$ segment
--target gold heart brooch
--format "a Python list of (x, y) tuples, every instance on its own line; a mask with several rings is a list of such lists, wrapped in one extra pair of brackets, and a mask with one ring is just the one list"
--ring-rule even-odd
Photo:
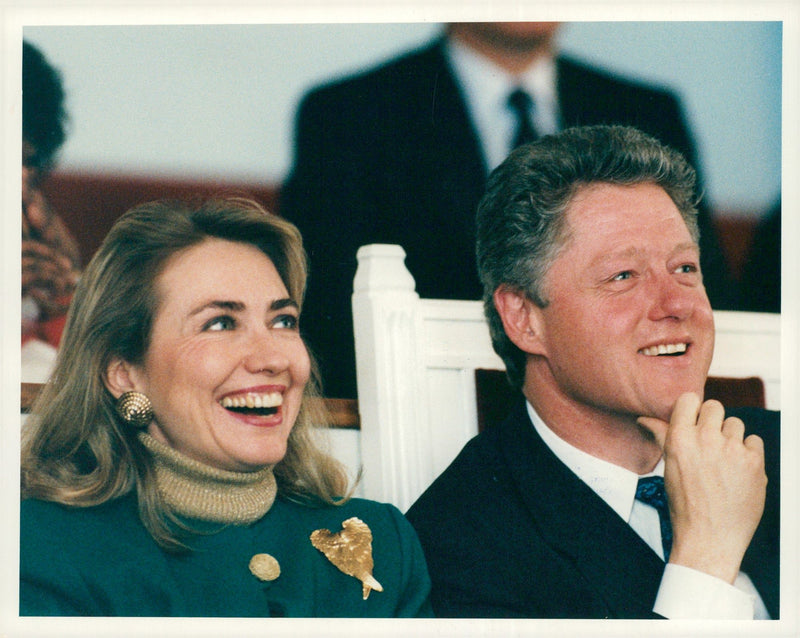
[(368, 526), (356, 516), (344, 521), (340, 530), (334, 534), (327, 529), (320, 529), (313, 532), (310, 537), (313, 546), (325, 555), (328, 560), (342, 572), (359, 580), (362, 584), (363, 600), (367, 599), (371, 590), (383, 591), (381, 584), (373, 577), (372, 534)]

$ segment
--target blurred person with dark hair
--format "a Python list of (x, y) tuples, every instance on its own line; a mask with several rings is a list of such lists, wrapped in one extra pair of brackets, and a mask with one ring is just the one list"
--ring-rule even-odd
[(23, 112), (22, 149), (22, 278), (21, 282), (22, 304), (23, 379), (26, 374), (26, 361), (43, 360), (46, 368), (60, 341), (66, 314), (80, 273), (80, 258), (77, 244), (64, 223), (49, 206), (40, 187), (55, 164), (56, 154), (66, 139), (64, 93), (60, 76), (38, 49), (28, 42), (23, 42), (22, 95)]

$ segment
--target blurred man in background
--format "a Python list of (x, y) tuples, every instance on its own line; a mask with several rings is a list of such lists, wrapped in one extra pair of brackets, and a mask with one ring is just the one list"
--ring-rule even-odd
[[(488, 174), (517, 144), (575, 125), (620, 123), (638, 127), (681, 152), (696, 167), (698, 163), (694, 143), (677, 97), (668, 91), (620, 78), (557, 53), (558, 22), (448, 23), (442, 36), (426, 46), (371, 70), (311, 91), (303, 100), (297, 113), (294, 167), (281, 194), (280, 212), (300, 227), (310, 255), (311, 272), (304, 314), (308, 319), (307, 340), (320, 361), (327, 396), (356, 397), (354, 346), (350, 300), (358, 247), (371, 243), (397, 243), (406, 250), (408, 267), (422, 298), (477, 299), (481, 296), (474, 256), (474, 214)], [(716, 309), (732, 308), (735, 302), (731, 281), (708, 209), (700, 206), (701, 251), (709, 298)]]

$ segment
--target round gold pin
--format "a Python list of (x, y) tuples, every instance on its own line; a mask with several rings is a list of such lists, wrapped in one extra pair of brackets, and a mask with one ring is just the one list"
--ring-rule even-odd
[(272, 581), (276, 579), (280, 576), (280, 566), (277, 560), (269, 554), (261, 553), (253, 556), (250, 561), (249, 568), (252, 574), (263, 581)]

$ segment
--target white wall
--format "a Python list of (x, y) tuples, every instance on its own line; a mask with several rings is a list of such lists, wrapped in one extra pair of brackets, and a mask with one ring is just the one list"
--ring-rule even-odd
[[(370, 24), (290, 24), (126, 26), (37, 25), (35, 17), (24, 24), (23, 35), (40, 48), (63, 73), (73, 125), (60, 162), (63, 168), (215, 177), (276, 182), (284, 176), (291, 162), (293, 113), (301, 94), (314, 84), (354, 70), (426, 41), (440, 30), (440, 25), (425, 22)], [(601, 65), (674, 88), (682, 97), (699, 146), (707, 180), (707, 198), (720, 209), (766, 209), (780, 193), (781, 131), (781, 22), (685, 22), (590, 22), (565, 24), (561, 34), (562, 49)]]

